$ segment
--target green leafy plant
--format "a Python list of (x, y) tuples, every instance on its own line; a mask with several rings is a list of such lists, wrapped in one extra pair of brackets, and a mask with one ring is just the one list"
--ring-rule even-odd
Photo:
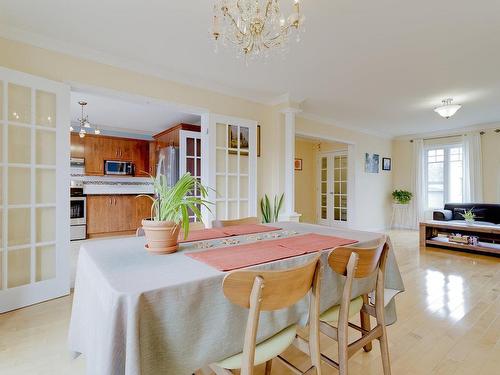
[(471, 222), (475, 220), (476, 216), (474, 212), (473, 213), (474, 208), (469, 209), (471, 210), (464, 210), (464, 213), (460, 213), (460, 214), (466, 221), (470, 221)]
[[(151, 220), (158, 221), (168, 221), (182, 226), (185, 238), (187, 238), (190, 223), (189, 218), (190, 210), (198, 220), (202, 221), (200, 208), (203, 206), (210, 210), (210, 203), (206, 198), (208, 195), (208, 189), (202, 185), (200, 181), (189, 173), (185, 173), (174, 186), (168, 186), (166, 176), (159, 173), (155, 178), (152, 176), (155, 196), (143, 195), (149, 197), (153, 202), (151, 210)], [(192, 195), (194, 191), (199, 191), (200, 198)]]
[(284, 193), (283, 193), (278, 197), (276, 194), (274, 197), (274, 205), (271, 203), (267, 194), (261, 199), (260, 204), (263, 220), (264, 223), (269, 223), (278, 221), (279, 214), (283, 205)]
[(392, 192), (392, 196), (395, 201), (400, 204), (407, 204), (411, 201), (413, 194), (410, 192), (406, 190), (395, 190)]

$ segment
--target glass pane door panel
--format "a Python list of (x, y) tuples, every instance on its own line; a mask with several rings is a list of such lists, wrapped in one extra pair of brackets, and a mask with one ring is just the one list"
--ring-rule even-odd
[(55, 195), (56, 187), (56, 175), (55, 170), (51, 169), (36, 169), (36, 204), (55, 204), (56, 200), (56, 193)]
[(41, 126), (50, 127), (55, 127), (56, 123), (56, 94), (38, 90), (36, 90), (36, 124)]
[(11, 121), (29, 124), (31, 121), (31, 88), (9, 83), (8, 92), (8, 119)]
[(216, 127), (216, 146), (219, 147), (227, 147), (227, 128), (226, 124), (217, 124)]
[(238, 178), (235, 176), (228, 176), (228, 187), (227, 198), (230, 199), (237, 199), (238, 197)]
[(55, 208), (36, 208), (36, 243), (55, 241)]
[[(3, 200), (3, 191), (4, 187), (3, 178), (3, 167), (0, 167), (0, 209), (2, 208)], [(0, 237), (1, 239), (2, 228), (1, 224), (0, 227)], [(0, 247), (1, 249), (2, 244), (0, 241)], [(2, 216), (1, 213), (1, 209), (0, 212), (0, 216)]]
[(233, 151), (228, 151), (228, 173), (232, 173), (234, 174), (238, 173), (238, 157), (237, 152)]
[(14, 246), (25, 245), (30, 244), (31, 240), (31, 210), (28, 208), (16, 208), (8, 210), (8, 231), (7, 246)]
[(186, 141), (186, 156), (189, 156), (194, 157), (195, 155), (195, 140), (192, 138), (187, 138)]
[(224, 198), (226, 195), (226, 177), (225, 175), (223, 176), (216, 176), (216, 197), (219, 198)]
[(226, 173), (226, 151), (224, 150), (217, 150), (216, 153), (216, 172), (219, 173)]
[(56, 276), (56, 257), (55, 246), (42, 246), (36, 248), (36, 273), (35, 278), (37, 282), (51, 279)]
[(248, 211), (248, 201), (240, 201), (240, 217), (247, 217), (249, 216)]
[(226, 220), (226, 205), (225, 201), (217, 201), (216, 204), (216, 218), (220, 220)]
[[(4, 100), (3, 102), (4, 95), (3, 93), (4, 89), (4, 85), (3, 81), (0, 81), (0, 121), (4, 120), (3, 119), (4, 114), (3, 105)], [(1, 272), (1, 268), (0, 266), (0, 270)], [(1, 277), (0, 279), (1, 281)]]
[(238, 202), (236, 201), (229, 201), (228, 204), (228, 220), (238, 219), (239, 218), (238, 209)]
[(237, 149), (239, 144), (238, 135), (238, 126), (234, 125), (229, 125), (228, 128), (228, 146), (226, 147), (233, 149)]
[[(3, 162), (3, 151), (4, 147), (3, 142), (3, 138), (4, 124), (3, 126), (0, 122), (0, 163)], [(1, 108), (1, 103), (0, 106)], [(1, 122), (1, 117), (0, 120)]]
[(16, 163), (29, 164), (31, 161), (31, 129), (27, 127), (23, 127), (19, 126), (9, 125), (8, 128), (8, 163)]
[(240, 191), (239, 198), (242, 199), (248, 199), (249, 195), (249, 182), (248, 177), (243, 176), (241, 177), (240, 178)]
[(248, 153), (240, 153), (240, 174), (248, 174), (249, 172), (249, 158)]
[(25, 248), (21, 249), (12, 250), (8, 251), (8, 287), (11, 288), (28, 284), (30, 283), (31, 265), (31, 248)]
[(36, 133), (36, 164), (43, 165), (56, 165), (56, 133), (52, 131), (48, 131), (38, 130)]
[(10, 167), (8, 170), (8, 202), (10, 205), (29, 204), (31, 203), (31, 169), (27, 168), (19, 168)]

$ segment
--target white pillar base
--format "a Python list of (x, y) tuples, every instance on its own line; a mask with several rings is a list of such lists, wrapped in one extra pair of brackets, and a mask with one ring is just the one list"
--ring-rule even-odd
[(303, 215), (295, 212), (291, 212), (293, 213), (281, 213), (279, 216), (279, 221), (298, 222), (299, 222), (300, 218)]

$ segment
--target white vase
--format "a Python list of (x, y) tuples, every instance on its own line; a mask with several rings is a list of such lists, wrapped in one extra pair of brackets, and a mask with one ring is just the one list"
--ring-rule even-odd
[(469, 225), (473, 225), (475, 221), (474, 219), (465, 219), (466, 224)]

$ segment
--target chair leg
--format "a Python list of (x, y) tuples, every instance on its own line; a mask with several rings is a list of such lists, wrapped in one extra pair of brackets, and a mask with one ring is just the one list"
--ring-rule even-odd
[[(361, 328), (362, 328), (367, 331), (370, 331), (371, 327), (369, 314), (363, 311), (360, 312), (360, 316)], [(365, 352), (370, 352), (372, 349), (372, 342), (368, 343), (363, 347)], [(368, 295), (364, 294), (366, 295), (363, 295), (363, 301), (364, 305), (369, 303)], [(362, 334), (363, 337), (366, 334)]]
[(379, 339), (381, 354), (383, 367), (384, 375), (390, 375), (391, 373), (390, 362), (389, 356), (388, 343), (386, 331), (385, 322), (384, 321), (384, 325), (382, 327), (382, 334), (380, 338)]
[(265, 365), (265, 375), (271, 375), (272, 365), (272, 359), (268, 361), (267, 361)]

